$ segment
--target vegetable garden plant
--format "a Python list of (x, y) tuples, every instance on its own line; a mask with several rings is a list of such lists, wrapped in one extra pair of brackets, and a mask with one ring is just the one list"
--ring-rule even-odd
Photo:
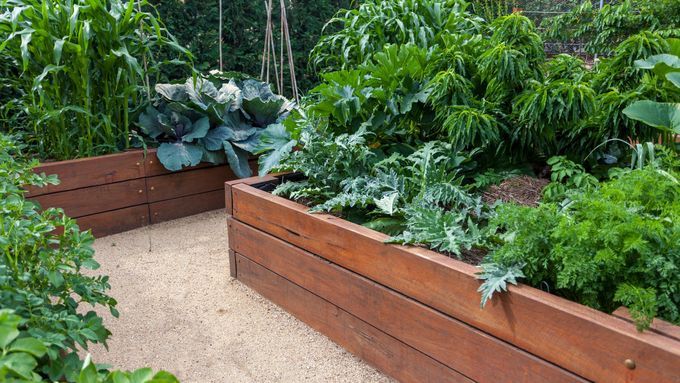
[[(392, 236), (389, 242), (425, 246), (480, 266), (482, 306), (510, 283), (522, 282), (606, 312), (628, 305), (639, 329), (648, 328), (654, 316), (680, 325), (680, 204), (680, 165), (676, 143), (679, 93), (674, 75), (680, 37), (673, 23), (619, 37), (610, 55), (589, 69), (581, 59), (567, 55), (545, 57), (542, 38), (531, 21), (519, 13), (486, 20), (473, 13), (467, 2), (453, 0), (365, 2), (355, 10), (341, 11), (332, 22), (339, 24), (338, 32), (323, 36), (311, 56), (323, 80), (280, 127), (264, 152), (279, 160), (261, 164), (261, 175), (271, 170), (300, 172), (306, 179), (282, 184), (273, 192), (311, 206), (311, 212), (329, 212)], [(488, 188), (518, 176), (548, 178), (541, 200), (526, 206), (486, 198)], [(663, 3), (660, 13), (677, 11), (673, 3)], [(626, 2), (610, 8), (614, 11), (630, 6)]]

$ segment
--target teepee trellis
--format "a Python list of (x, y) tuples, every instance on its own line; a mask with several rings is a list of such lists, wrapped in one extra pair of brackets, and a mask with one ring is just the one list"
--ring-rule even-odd
[(263, 50), (260, 80), (270, 82), (273, 68), (274, 80), (279, 94), (283, 94), (284, 90), (285, 73), (284, 56), (287, 56), (287, 62), (289, 70), (291, 90), (293, 99), (299, 102), (299, 96), (296, 79), (294, 61), (290, 37), (285, 0), (279, 0), (280, 18), (280, 39), (278, 60), (277, 61), (276, 46), (274, 39), (274, 20), (273, 16), (274, 0), (265, 0), (264, 4), (267, 12), (267, 23), (265, 31), (265, 41)]

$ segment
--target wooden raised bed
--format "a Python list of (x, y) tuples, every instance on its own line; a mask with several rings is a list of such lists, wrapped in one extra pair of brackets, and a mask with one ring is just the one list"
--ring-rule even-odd
[(305, 206), (267, 193), (278, 180), (273, 177), (227, 182), (225, 192), (229, 234), (231, 275), (382, 371), (403, 382), (639, 382), (643, 383), (680, 382), (680, 332), (678, 327), (657, 320), (653, 329), (639, 333), (623, 309), (609, 315), (524, 285), (514, 287), (481, 309), (475, 267), (426, 249), (384, 244), (385, 235), (330, 215), (308, 214)]
[(91, 229), (94, 235), (99, 237), (117, 233), (144, 226), (224, 207), (223, 186), (225, 181), (236, 179), (229, 167), (204, 164), (173, 173), (166, 170), (158, 160), (155, 149), (146, 151), (138, 150), (103, 156), (43, 164), (34, 170), (39, 173), (56, 174), (60, 180), (60, 185), (49, 185), (43, 188), (29, 188), (27, 198), (37, 202), (44, 208), (53, 207), (62, 207), (67, 215), (76, 219), (82, 230)]

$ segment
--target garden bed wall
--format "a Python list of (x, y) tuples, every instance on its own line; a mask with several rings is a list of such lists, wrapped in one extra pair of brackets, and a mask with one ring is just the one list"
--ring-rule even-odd
[[(146, 151), (138, 150), (103, 156), (43, 164), (34, 170), (39, 173), (56, 174), (60, 180), (60, 185), (49, 185), (43, 188), (29, 188), (27, 197), (45, 208), (62, 207), (67, 215), (76, 219), (82, 230), (91, 229), (96, 237), (118, 233), (136, 228), (224, 207), (223, 186), (225, 181), (237, 179), (229, 167), (204, 164), (173, 173), (166, 170), (158, 160), (154, 149)], [(256, 159), (251, 163), (256, 166)]]
[(650, 382), (680, 382), (680, 340), (677, 327), (657, 320), (653, 329), (641, 333), (636, 330), (624, 309), (608, 315), (527, 286), (514, 287), (481, 309), (475, 267), (425, 249), (384, 244), (387, 236), (330, 215), (306, 213), (307, 207), (267, 193), (276, 179), (269, 177), (227, 182), (225, 194), (229, 234), (231, 275), (388, 375), (405, 382)]

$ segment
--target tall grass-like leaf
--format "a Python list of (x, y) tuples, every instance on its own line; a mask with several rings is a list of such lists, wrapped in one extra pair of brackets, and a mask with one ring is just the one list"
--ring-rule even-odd
[(161, 51), (174, 51), (177, 58), (190, 59), (190, 54), (178, 45), (153, 12), (138, 11), (149, 8), (147, 1), (99, 0), (5, 0), (0, 7), (0, 36), (3, 41), (0, 52), (15, 59), (20, 65), (21, 76), (17, 86), (23, 95), (18, 101), (31, 118), (28, 126), (4, 126), (3, 130), (24, 130), (33, 149), (42, 158), (59, 160), (103, 154), (128, 148), (130, 144), (132, 116), (135, 110), (147, 102), (147, 78), (153, 79), (158, 73), (158, 65), (153, 58)]

